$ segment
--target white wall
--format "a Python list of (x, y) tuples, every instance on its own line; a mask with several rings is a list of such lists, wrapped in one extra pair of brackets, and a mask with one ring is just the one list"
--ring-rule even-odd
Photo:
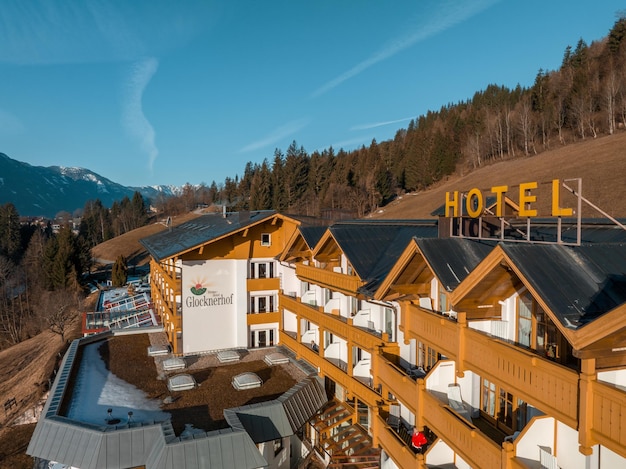
[(610, 371), (598, 372), (598, 380), (607, 383), (621, 386), (626, 387), (626, 369), (622, 369), (620, 370), (614, 370)]
[(210, 260), (208, 261), (185, 261), (182, 266), (183, 340), (183, 354), (190, 354), (204, 351), (243, 347), (247, 347), (247, 293), (246, 289), (247, 269), (247, 260)]
[(294, 292), (296, 296), (300, 296), (300, 281), (297, 277), (295, 272), (295, 268), (285, 264), (277, 262), (276, 264), (276, 275), (281, 278), (281, 288), (285, 294), (290, 295)]
[(428, 466), (437, 466), (442, 465), (453, 464), (455, 459), (453, 450), (442, 440), (438, 439), (435, 443), (430, 446), (427, 452), (425, 461)]

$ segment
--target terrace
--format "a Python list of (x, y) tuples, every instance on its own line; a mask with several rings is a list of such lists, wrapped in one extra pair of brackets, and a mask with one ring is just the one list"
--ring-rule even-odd
[[(263, 459), (243, 426), (233, 427), (225, 416), (225, 411), (267, 405), (282, 409), (283, 402), (292, 401), (288, 406), (303, 405), (313, 414), (327, 401), (323, 387), (293, 359), (265, 360), (268, 355), (277, 356), (274, 348), (259, 350), (238, 350), (239, 362), (222, 364), (214, 354), (184, 357), (173, 366), (171, 354), (151, 356), (147, 351), (166, 344), (165, 332), (143, 334), (138, 330), (136, 334), (115, 335), (109, 332), (74, 341), (66, 355), (28, 449), (28, 454), (43, 459), (83, 468), (98, 467), (98, 458), (111, 454), (124, 463), (119, 467), (152, 466), (180, 450), (203, 453), (208, 458), (217, 458), (224, 452), (214, 445), (240, 449), (233, 457), (234, 467), (261, 467)], [(262, 380), (259, 387), (244, 386), (241, 391), (233, 389), (232, 380), (243, 373), (254, 373)], [(169, 379), (182, 374), (190, 376), (197, 384), (189, 389), (179, 390), (174, 386), (168, 386)], [(285, 428), (280, 432), (283, 437), (295, 434), (297, 428)], [(88, 445), (74, 445), (76, 439), (91, 441)], [(196, 449), (182, 443), (195, 441)]]

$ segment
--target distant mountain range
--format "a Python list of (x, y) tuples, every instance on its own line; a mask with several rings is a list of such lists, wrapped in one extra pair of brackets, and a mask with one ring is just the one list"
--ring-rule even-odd
[(149, 200), (154, 199), (158, 194), (171, 195), (178, 193), (179, 189), (173, 186), (126, 187), (101, 176), (87, 169), (82, 168), (53, 166), (49, 167), (34, 166), (10, 158), (5, 153), (0, 153), (0, 206), (8, 202), (13, 203), (21, 216), (41, 216), (53, 219), (59, 212), (64, 211), (73, 214), (76, 209), (82, 209), (87, 201), (98, 199), (108, 208), (115, 201), (120, 201), (126, 196), (131, 198), (136, 190)]

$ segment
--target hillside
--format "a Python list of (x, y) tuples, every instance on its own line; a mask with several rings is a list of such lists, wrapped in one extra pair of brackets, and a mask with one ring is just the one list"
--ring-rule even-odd
[[(407, 194), (370, 216), (374, 218), (431, 218), (431, 212), (445, 203), (445, 191), (466, 191), (472, 188), (478, 188), (486, 192), (495, 185), (506, 185), (510, 187), (522, 183), (534, 181), (545, 184), (553, 179), (582, 178), (582, 195), (610, 215), (616, 217), (626, 217), (626, 131), (561, 147), (530, 157), (520, 157), (486, 166), (465, 175), (454, 175), (439, 183), (433, 188), (422, 192)], [(597, 217), (601, 215), (588, 208), (583, 206), (582, 217)], [(512, 188), (510, 193), (514, 194), (517, 188)]]
[[(515, 199), (516, 184), (533, 181), (547, 183), (554, 179), (582, 178), (582, 195), (613, 217), (626, 217), (626, 131), (616, 134), (561, 147), (531, 157), (506, 160), (481, 168), (468, 174), (451, 176), (431, 189), (421, 192), (407, 194), (373, 214), (370, 218), (401, 219), (432, 218), (430, 214), (445, 202), (445, 191), (464, 191), (475, 187), (487, 191), (495, 185), (509, 185), (511, 198)], [(91, 255), (102, 263), (113, 262), (120, 253), (128, 259), (129, 265), (145, 266), (150, 260), (138, 240), (168, 228), (162, 224), (154, 223), (112, 239), (93, 248)], [(173, 226), (198, 216), (195, 212), (173, 218)], [(598, 217), (602, 215), (583, 205), (583, 217)], [(563, 206), (576, 206), (570, 195), (562, 193)]]
[[(92, 257), (100, 264), (105, 264), (114, 262), (119, 255), (124, 255), (127, 260), (128, 265), (142, 266), (149, 263), (149, 259), (145, 250), (138, 240), (167, 229), (164, 223), (156, 222), (131, 231), (100, 244), (96, 246), (92, 249)], [(183, 223), (200, 215), (199, 213), (189, 213), (183, 215), (172, 217), (172, 227)]]

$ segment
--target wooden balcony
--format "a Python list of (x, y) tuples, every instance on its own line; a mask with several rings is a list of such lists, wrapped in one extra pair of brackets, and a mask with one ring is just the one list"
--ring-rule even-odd
[(440, 438), (467, 462), (471, 467), (482, 468), (501, 468), (502, 456), (502, 447), (494, 442), (470, 423), (457, 415), (446, 405), (429, 392), (422, 393), (424, 401), (424, 423)]
[(459, 322), (416, 306), (409, 306), (401, 321), (401, 326), (408, 337), (424, 342), (457, 363), (457, 371), (469, 370), (502, 386), (525, 401), (546, 413), (555, 417), (574, 428), (578, 426), (578, 373), (572, 370), (513, 344), (470, 328), (464, 322), (465, 316), (459, 312)]
[(267, 278), (247, 279), (247, 292), (256, 291), (278, 290), (280, 287), (280, 279), (276, 277), (277, 278)]
[(182, 315), (178, 314), (170, 307), (168, 302), (161, 294), (160, 290), (153, 284), (151, 290), (153, 299), (152, 303), (155, 305), (159, 305), (157, 312), (161, 317), (166, 330), (169, 330), (168, 326), (173, 323), (174, 331), (182, 331)]
[(463, 352), (463, 369), (470, 369), (484, 378), (500, 383), (503, 387), (525, 401), (576, 429), (578, 425), (578, 388), (579, 374), (568, 368), (539, 356), (517, 346), (472, 329), (465, 328), (465, 346)]
[(387, 334), (381, 334), (371, 333), (353, 326), (351, 318), (347, 318), (334, 314), (324, 313), (322, 307), (313, 306), (303, 303), (297, 299), (283, 294), (279, 294), (279, 301), (280, 307), (288, 310), (297, 315), (299, 319), (304, 319), (314, 323), (322, 329), (330, 332), (346, 340), (350, 343), (373, 354), (379, 346), (389, 343)]
[(280, 323), (280, 312), (267, 312), (265, 313), (253, 313), (255, 314), (247, 313), (247, 326), (254, 325), (274, 323)]
[(380, 354), (372, 355), (372, 368), (378, 383), (382, 384), (391, 393), (406, 407), (415, 415), (418, 411), (418, 402), (420, 391), (418, 383)]
[(417, 467), (426, 467), (420, 464), (423, 460), (423, 456), (415, 453), (409, 448), (403, 442), (392, 429), (388, 426), (383, 418), (378, 414), (373, 418), (374, 434), (378, 436), (373, 442), (373, 446), (380, 445), (385, 451), (394, 461), (399, 468), (404, 469), (413, 469)]
[(176, 278), (176, 275), (171, 275), (170, 271), (166, 270), (162, 265), (152, 260), (150, 264), (151, 277), (159, 277), (163, 278), (168, 287), (173, 290), (175, 295), (180, 295), (182, 290), (182, 281), (180, 278)]
[(356, 296), (358, 288), (365, 284), (357, 276), (349, 275), (319, 268), (302, 264), (296, 264), (296, 275), (300, 280), (305, 281), (353, 296)]
[(457, 358), (459, 343), (459, 324), (454, 320), (440, 314), (420, 308), (414, 305), (407, 305), (403, 309), (400, 324), (400, 328), (408, 338), (412, 338), (427, 343), (445, 356), (453, 360)]
[(299, 357), (303, 358), (315, 367), (319, 367), (322, 376), (327, 376), (335, 382), (343, 387), (350, 393), (355, 395), (370, 407), (375, 407), (377, 402), (381, 400), (381, 396), (372, 389), (360, 381), (356, 378), (350, 376), (339, 368), (320, 356), (318, 352), (313, 351), (310, 347), (299, 342), (288, 334), (288, 332), (280, 330), (280, 344), (286, 346), (291, 350)]
[(592, 385), (593, 399), (592, 435), (595, 440), (623, 457), (626, 457), (626, 392), (608, 384), (597, 381), (594, 381)]

